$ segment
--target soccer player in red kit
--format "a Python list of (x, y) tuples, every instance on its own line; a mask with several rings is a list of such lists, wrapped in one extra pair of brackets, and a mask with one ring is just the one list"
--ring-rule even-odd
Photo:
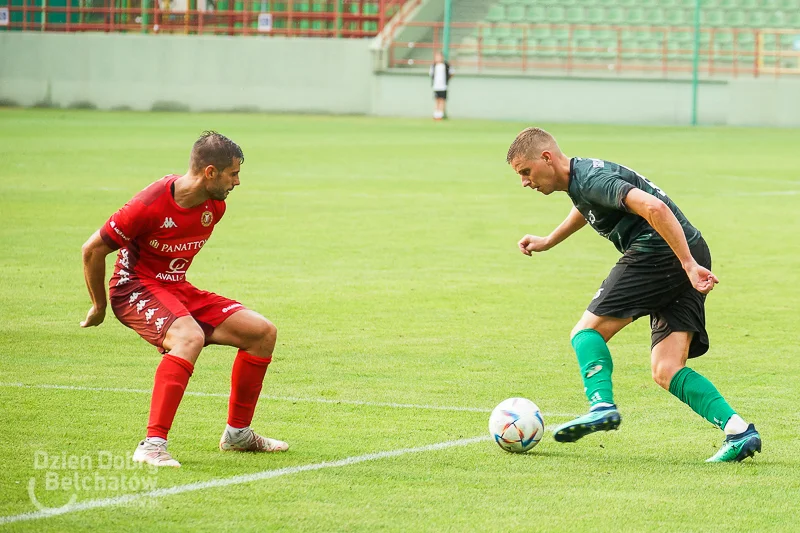
[(120, 209), (82, 246), (84, 273), (92, 304), (82, 327), (97, 326), (103, 322), (107, 306), (105, 287), (105, 256), (119, 249), (113, 275), (109, 282), (109, 297), (114, 315), (164, 354), (156, 371), (146, 437), (138, 446), (133, 456), (135, 461), (158, 466), (181, 466), (167, 451), (167, 436), (200, 352), (205, 345), (216, 344), (237, 347), (238, 352), (233, 365), (227, 424), (219, 445), (222, 450), (269, 452), (286, 451), (287, 443), (258, 435), (249, 427), (276, 342), (277, 329), (270, 321), (236, 301), (196, 288), (186, 280), (186, 273), (194, 257), (208, 241), (215, 226), (225, 214), (227, 196), (239, 183), (240, 166), (244, 160), (242, 149), (228, 138), (215, 132), (204, 132), (193, 146), (188, 173), (181, 175), (168, 175), (148, 186)]

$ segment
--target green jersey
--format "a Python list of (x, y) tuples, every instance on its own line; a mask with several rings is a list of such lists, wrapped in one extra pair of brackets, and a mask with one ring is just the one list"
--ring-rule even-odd
[(671, 250), (665, 240), (652, 228), (646, 220), (628, 209), (624, 201), (628, 193), (636, 187), (658, 198), (668, 206), (681, 224), (687, 241), (690, 247), (701, 238), (700, 232), (691, 224), (671, 199), (659, 188), (646, 178), (626, 167), (607, 161), (595, 159), (573, 158), (570, 164), (570, 180), (567, 192), (574, 205), (594, 229), (602, 236), (610, 240), (621, 253), (630, 250), (646, 252), (658, 252)]

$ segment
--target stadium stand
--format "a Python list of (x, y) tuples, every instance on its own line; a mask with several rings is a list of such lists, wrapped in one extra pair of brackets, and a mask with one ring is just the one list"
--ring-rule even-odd
[[(550, 0), (502, 0), (490, 5), (484, 17), (471, 33), (460, 38), (456, 47), (458, 60), (468, 63), (483, 59), (489, 64), (522, 62), (523, 58), (550, 61), (555, 59), (605, 62), (618, 57), (624, 61), (692, 60), (694, 0), (564, 0), (557, 2)], [(700, 56), (724, 63), (736, 61), (755, 61), (758, 55), (766, 64), (777, 64), (781, 54), (757, 54), (758, 49), (764, 52), (790, 51), (800, 47), (800, 0), (704, 0), (701, 15), (702, 33), (700, 43)], [(786, 58), (787, 62), (797, 66), (797, 57)], [(793, 32), (770, 33), (770, 30), (797, 30)]]

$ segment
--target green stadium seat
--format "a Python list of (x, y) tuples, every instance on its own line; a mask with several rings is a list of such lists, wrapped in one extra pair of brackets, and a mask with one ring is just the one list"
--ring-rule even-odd
[(506, 19), (511, 22), (523, 22), (526, 18), (526, 10), (524, 6), (520, 5), (512, 5), (508, 7), (506, 13)]
[(557, 55), (555, 48), (557, 45), (558, 41), (550, 39), (537, 39), (528, 41), (528, 55), (532, 55), (543, 58), (547, 58), (556, 57)]
[(780, 39), (781, 47), (786, 48), (792, 48), (796, 39), (800, 36), (796, 35), (788, 34), (781, 34)]
[(605, 23), (605, 11), (602, 7), (594, 6), (588, 8), (586, 12), (586, 22), (593, 24), (601, 24)]
[(727, 42), (725, 43), (721, 43), (715, 44), (714, 49), (714, 59), (716, 62), (727, 63), (732, 63), (734, 59), (734, 52), (733, 43)]
[(696, 0), (678, 0), (678, 5), (683, 7), (684, 8), (688, 8), (694, 10), (694, 9), (696, 5)]
[(547, 20), (552, 23), (563, 23), (566, 18), (566, 11), (564, 7), (558, 6), (554, 6), (546, 11)]
[(789, 12), (800, 10), (800, 0), (781, 0), (780, 4), (782, 9)]
[(593, 59), (597, 58), (599, 54), (598, 45), (596, 41), (589, 39), (575, 39), (575, 46), (573, 52), (573, 57), (580, 59)]
[(492, 38), (484, 38), (481, 43), (481, 51), (483, 55), (490, 56), (497, 55), (498, 51), (498, 45), (499, 43), (498, 39)]
[(531, 37), (535, 39), (545, 39), (551, 37), (552, 33), (551, 28), (547, 26), (540, 26), (532, 29), (530, 32)]
[(781, 7), (779, 0), (761, 0), (761, 8), (766, 11), (772, 11), (779, 10)]
[(779, 42), (777, 38), (776, 34), (761, 34), (761, 44), (766, 51), (771, 51), (776, 50), (779, 46)]
[(545, 6), (541, 5), (533, 5), (528, 8), (527, 13), (527, 21), (534, 23), (541, 23), (547, 21), (547, 10)]
[(582, 7), (569, 7), (566, 11), (565, 15), (565, 19), (567, 23), (575, 24), (579, 24), (584, 22), (584, 11)]
[(644, 24), (645, 20), (644, 15), (644, 10), (640, 8), (629, 8), (626, 14), (626, 22), (627, 24), (635, 26)]
[(638, 0), (616, 0), (614, 3), (619, 6), (628, 7), (637, 6), (638, 4)]
[(325, 26), (324, 21), (320, 20), (313, 20), (311, 24), (311, 29), (313, 30), (320, 31), (325, 29)]
[(683, 26), (689, 24), (690, 20), (691, 20), (686, 10), (680, 9), (672, 9), (667, 12), (666, 16), (665, 21), (668, 25), (675, 26)]
[(748, 11), (745, 17), (745, 26), (752, 28), (762, 28), (766, 27), (767, 23), (768, 17), (767, 13), (760, 11)]
[(526, 41), (525, 45), (526, 45), (525, 55), (531, 57), (529, 56), (534, 56), (538, 55), (539, 39), (531, 38)]
[(669, 41), (667, 45), (667, 58), (671, 61), (689, 61), (692, 57), (692, 50), (691, 46), (687, 46), (686, 42)]
[(608, 24), (615, 25), (622, 24), (624, 20), (625, 15), (624, 10), (618, 7), (608, 8), (606, 15), (606, 20), (604, 21)]
[(714, 10), (702, 10), (701, 13), (701, 24), (705, 26), (712, 27), (721, 27), (725, 25), (722, 11)]
[(795, 12), (791, 14), (790, 13), (788, 23), (789, 27), (793, 28), (797, 28), (800, 29), (800, 12)]
[(510, 38), (512, 35), (511, 28), (507, 26), (495, 26), (491, 28), (490, 33), (491, 37), (497, 39), (503, 39)]
[(713, 34), (715, 44), (724, 43), (733, 43), (734, 39), (733, 33), (728, 31), (718, 31)]
[(307, 2), (296, 2), (293, 4), (293, 8), (295, 12), (299, 12), (303, 13), (311, 11), (310, 10), (310, 4)]
[(311, 4), (311, 11), (315, 13), (321, 13), (326, 11), (327, 9), (327, 2), (313, 1)]
[(669, 33), (669, 41), (684, 44), (693, 42), (694, 36), (692, 31), (674, 31)]
[(721, 6), (727, 10), (737, 9), (739, 6), (739, 4), (738, 0), (721, 0), (720, 4), (720, 8)]
[(564, 27), (556, 27), (558, 28), (553, 28), (552, 33), (553, 38), (559, 40), (568, 40), (570, 36), (570, 32), (568, 28)]
[(505, 20), (505, 8), (500, 5), (492, 5), (489, 9), (486, 20), (490, 22), (500, 22)]
[(769, 27), (778, 28), (782, 28), (788, 26), (788, 17), (784, 13), (780, 11), (776, 11), (768, 15), (767, 24)]
[(517, 0), (499, 0), (499, 3), (504, 4), (516, 4), (517, 2)]
[(724, 21), (726, 26), (733, 27), (741, 27), (745, 26), (746, 22), (746, 14), (742, 11), (737, 10), (735, 11), (729, 11), (725, 12)]
[(739, 0), (739, 5), (740, 9), (751, 10), (755, 10), (759, 8), (758, 1), (759, 0)]
[(647, 24), (651, 25), (660, 26), (665, 24), (665, 15), (663, 10), (658, 8), (649, 8), (644, 11), (644, 20)]
[(618, 44), (616, 39), (612, 40), (604, 40), (598, 41), (598, 46), (600, 47), (600, 51), (598, 53), (598, 57), (601, 59), (611, 60), (616, 59), (618, 50)]
[(521, 55), (520, 41), (516, 39), (502, 39), (499, 44), (498, 55), (505, 56), (517, 56)]
[(375, 3), (365, 3), (363, 7), (363, 13), (367, 15), (378, 15), (379, 13), (379, 4)]
[(617, 38), (617, 32), (613, 30), (595, 30), (593, 33), (595, 39), (599, 41), (608, 42), (613, 42), (616, 46)]

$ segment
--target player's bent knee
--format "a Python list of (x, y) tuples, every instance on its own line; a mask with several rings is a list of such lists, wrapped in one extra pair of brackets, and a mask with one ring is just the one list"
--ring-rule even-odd
[(186, 320), (178, 319), (170, 328), (165, 339), (164, 346), (172, 352), (178, 352), (182, 355), (190, 356), (199, 354), (205, 343), (205, 335), (201, 327), (193, 320)]
[(683, 367), (672, 364), (659, 364), (657, 363), (652, 365), (652, 378), (657, 384), (666, 390), (668, 390), (673, 376)]
[(572, 330), (570, 334), (570, 341), (581, 331), (589, 329), (593, 329), (596, 331), (598, 330), (581, 320)]

